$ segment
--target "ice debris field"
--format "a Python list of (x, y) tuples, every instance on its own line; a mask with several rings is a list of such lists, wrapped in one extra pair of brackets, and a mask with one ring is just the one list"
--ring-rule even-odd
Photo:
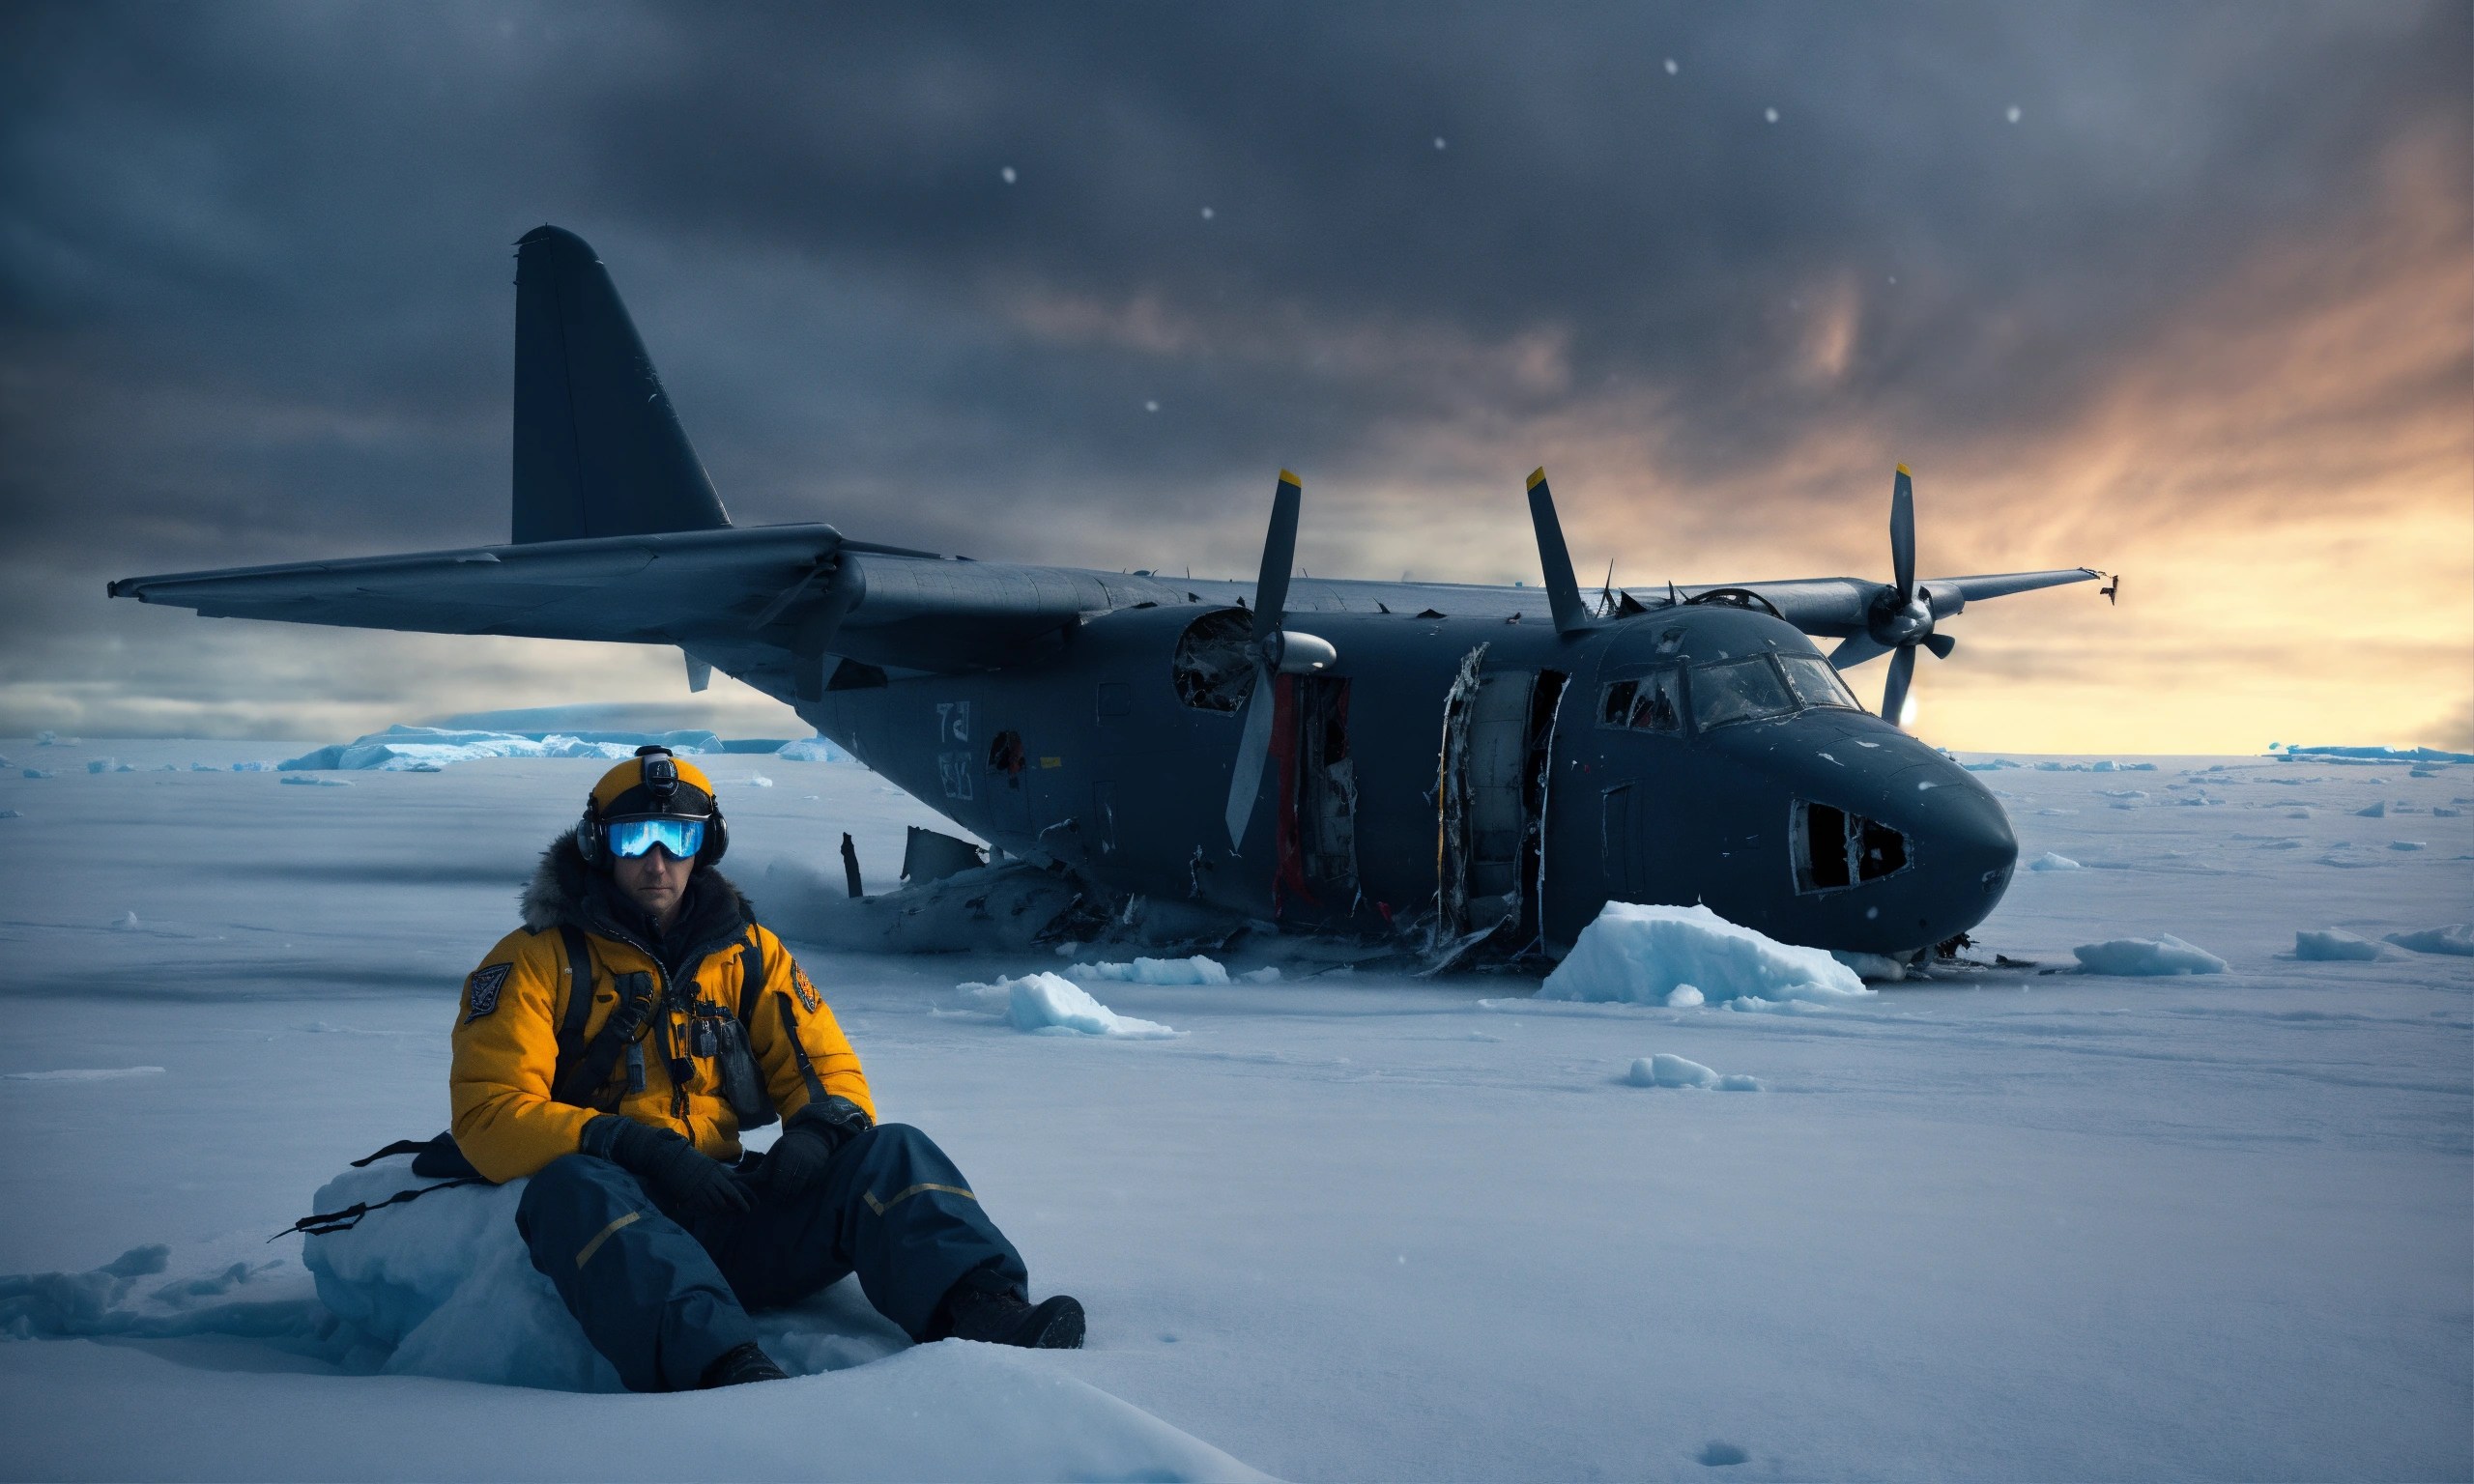
[[(509, 1230), (517, 1187), (453, 1189), (372, 1213), (347, 1233), (266, 1241), (295, 1219), (414, 1185), (400, 1156), (353, 1172), (347, 1161), (445, 1126), (447, 1040), (460, 977), (513, 921), (514, 893), (622, 737), (517, 731), (536, 752), (414, 754), (505, 744), (381, 734), (352, 742), (0, 741), (0, 837), (19, 864), (3, 937), (13, 1035), (0, 1047), (8, 1225), (0, 1228), (0, 1476), (14, 1478), (734, 1477), (982, 1478), (2467, 1477), (2474, 1455), (2474, 768), (2453, 757), (1969, 758), (2009, 807), (2024, 868), (1961, 965), (1902, 966), (1785, 947), (1687, 906), (1612, 909), (1551, 976), (1418, 976), (1380, 949), (1250, 934), (1221, 950), (1107, 938), (1023, 952), (880, 956), (794, 945), (859, 1047), (885, 1116), (931, 1129), (1026, 1254), (1037, 1293), (1073, 1292), (1091, 1309), (1089, 1349), (1053, 1355), (906, 1343), (846, 1285), (760, 1322), (791, 1382), (665, 1399), (617, 1394)], [(839, 877), (839, 835), (853, 834), (870, 893), (893, 892), (906, 826), (942, 822), (850, 761), (775, 745), (703, 755), (733, 813), (732, 875), (752, 889)]]

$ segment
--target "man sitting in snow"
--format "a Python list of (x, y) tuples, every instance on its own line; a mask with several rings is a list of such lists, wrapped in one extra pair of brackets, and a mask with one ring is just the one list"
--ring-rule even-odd
[[(952, 1336), (1040, 1348), (1078, 1348), (1085, 1327), (1079, 1303), (1062, 1295), (1030, 1306), (1025, 1265), (943, 1153), (915, 1127), (878, 1124), (859, 1061), (813, 985), (715, 866), (727, 847), (727, 829), (705, 774), (654, 746), (601, 778), (578, 826), (553, 842), (523, 899), (524, 928), (502, 939), (466, 982), (450, 1070), (454, 1144), (482, 1176), (501, 1183), (530, 1176), (516, 1220), (533, 1262), (631, 1390), (718, 1386), (785, 1376), (758, 1345), (746, 1310), (792, 1303), (855, 1271), (870, 1302), (917, 1341)], [(781, 1118), (784, 1131), (763, 1156), (743, 1156), (738, 1133)]]

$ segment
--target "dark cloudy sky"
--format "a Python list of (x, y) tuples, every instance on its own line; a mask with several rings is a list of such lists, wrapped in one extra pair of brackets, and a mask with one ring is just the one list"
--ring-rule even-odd
[(694, 442), (740, 524), (824, 519), (850, 534), (986, 557), (1251, 572), (1273, 476), (1282, 463), (1305, 476), (1309, 571), (1489, 582), (1533, 576), (1521, 477), (1536, 463), (1553, 472), (1577, 561), (1652, 583), (1885, 571), (1890, 466), (1915, 469), (1923, 565), (1933, 572), (2089, 565), (2129, 573), (2119, 610), (2081, 588), (1991, 604), (1955, 624), (1960, 655), (1919, 675), (1925, 734), (1957, 746), (2157, 751), (2257, 748), (2269, 740), (2474, 741), (2474, 25), (2467, 5), (890, 6), (15, 4), (0, 14), (0, 731), (335, 736), (458, 710), (556, 702), (677, 700), (683, 716), (741, 729), (793, 725), (743, 688), (689, 711), (676, 654), (515, 641), (397, 637), (197, 618), (104, 601), (109, 577), (503, 540), (507, 520), (512, 244), (551, 220), (595, 243), (625, 294)]

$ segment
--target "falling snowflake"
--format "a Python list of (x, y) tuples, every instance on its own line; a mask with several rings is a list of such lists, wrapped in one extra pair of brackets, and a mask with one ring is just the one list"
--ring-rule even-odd
[(1200, 217), (1205, 220), (1211, 220), (1214, 216), (1214, 209), (1208, 206), (1200, 208)]
[(2016, 125), (2021, 121), (2023, 114), (2022, 108), (2015, 104), (2009, 106), (2006, 111), (2006, 118), (2009, 123)]
[(1160, 405), (1156, 400), (1145, 400), (1144, 407), (1145, 413), (1158, 413)]
[(1433, 140), (1433, 148), (1439, 152), (1446, 150), (1448, 141), (1442, 136), (1436, 136)]
[(1670, 75), (1676, 75), (1680, 71), (1678, 61), (1672, 57), (1664, 59), (1664, 71)]
[(1773, 125), (1779, 122), (1780, 116), (1779, 111), (1774, 107), (1765, 108), (1765, 118), (1767, 122)]
[(1003, 183), (1010, 185), (1017, 182), (1017, 173), (1015, 168), (1009, 165), (1002, 168), (1000, 174)]

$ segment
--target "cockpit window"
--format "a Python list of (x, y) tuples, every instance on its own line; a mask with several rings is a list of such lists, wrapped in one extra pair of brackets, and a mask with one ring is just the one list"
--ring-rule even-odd
[(1827, 660), (1816, 655), (1801, 654), (1781, 654), (1776, 657), (1798, 700), (1806, 706), (1862, 709)]
[(1641, 677), (1627, 723), (1632, 729), (1672, 732), (1681, 729), (1681, 671), (1669, 669)]
[(1673, 732), (1682, 729), (1682, 697), (1681, 671), (1667, 668), (1636, 678), (1608, 683), (1601, 691), (1599, 726), (1647, 731)]
[(1790, 697), (1766, 655), (1745, 659), (1694, 667), (1692, 690), (1693, 714), (1696, 729), (1703, 730), (1735, 722), (1779, 715), (1795, 709), (1797, 702)]

